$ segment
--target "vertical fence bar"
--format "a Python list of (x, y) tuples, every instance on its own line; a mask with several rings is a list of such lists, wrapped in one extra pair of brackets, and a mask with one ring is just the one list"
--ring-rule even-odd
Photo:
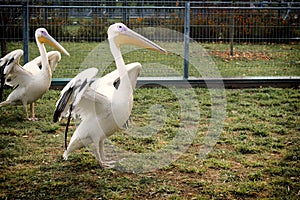
[(29, 58), (29, 25), (28, 20), (29, 22), (29, 17), (28, 0), (25, 4), (24, 2), (23, 11), (23, 42), (24, 59), (24, 64), (28, 62)]
[[(47, 12), (47, 8), (44, 8), (43, 19), (43, 24), (46, 24), (47, 22), (48, 15)], [(43, 0), (43, 5), (47, 5), (47, 0)]]
[[(123, 14), (123, 18), (122, 16), (123, 20), (123, 23), (126, 24), (127, 24), (127, 8), (123, 8), (122, 10)], [(124, 0), (123, 5), (125, 7), (127, 7), (127, 0)]]
[(234, 45), (233, 47), (234, 41), (234, 34), (235, 30), (234, 19), (234, 14), (235, 10), (233, 9), (231, 9), (230, 12), (230, 28), (229, 30), (230, 34), (229, 32), (230, 42), (230, 55), (233, 56), (234, 52)]
[(185, 5), (185, 13), (184, 30), (184, 78), (187, 79), (189, 75), (188, 73), (189, 63), (189, 52), (190, 34), (190, 2), (187, 2)]

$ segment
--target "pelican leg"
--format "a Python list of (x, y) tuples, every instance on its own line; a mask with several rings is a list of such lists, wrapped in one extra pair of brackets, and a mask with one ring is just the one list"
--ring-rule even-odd
[(105, 168), (112, 168), (116, 165), (113, 165), (114, 161), (105, 161), (104, 152), (104, 139), (102, 140), (100, 140), (99, 145), (96, 145), (95, 143), (95, 154), (100, 166), (100, 167)]
[(34, 103), (32, 103), (30, 104), (31, 114), (31, 118), (35, 118), (34, 107)]
[(37, 121), (38, 119), (39, 118), (35, 118), (34, 105), (34, 103), (31, 103), (30, 106), (31, 113), (31, 117), (29, 119), (28, 116), (28, 112), (27, 115), (27, 119), (31, 121)]
[(102, 139), (101, 141), (100, 139), (99, 146), (99, 150), (100, 156), (103, 161), (105, 161), (104, 150), (104, 139)]
[(23, 102), (23, 104), (22, 104), (24, 109), (25, 115), (25, 119), (30, 120), (28, 113), (27, 104)]
[(100, 166), (101, 167), (106, 168), (106, 167), (101, 157), (100, 153), (99, 144), (98, 146), (95, 142), (94, 145), (94, 152)]
[(111, 165), (117, 162), (113, 160), (109, 161), (107, 161), (104, 154), (104, 139), (100, 141), (99, 144), (100, 155), (102, 160), (105, 161), (106, 164)]
[(0, 107), (4, 106), (11, 105), (11, 101), (6, 101), (8, 100), (4, 101), (0, 103)]
[(77, 149), (79, 149), (84, 146), (84, 145), (80, 139), (76, 138), (77, 139), (72, 140), (72, 138), (67, 148), (67, 150), (65, 150), (63, 155), (63, 159), (66, 160), (68, 159), (68, 155), (72, 152)]
[(34, 110), (35, 106), (34, 102), (30, 104), (31, 113), (31, 117), (33, 121), (37, 121), (39, 119), (35, 117), (35, 108)]

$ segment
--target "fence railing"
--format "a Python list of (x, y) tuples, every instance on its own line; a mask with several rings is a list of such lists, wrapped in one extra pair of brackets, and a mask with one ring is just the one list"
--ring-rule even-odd
[[(125, 22), (130, 28), (137, 30), (147, 37), (160, 43), (173, 53), (169, 56), (162, 57), (154, 55), (151, 62), (172, 63), (176, 69), (169, 70), (157, 69), (153, 66), (143, 68), (142, 76), (180, 76), (186, 78), (192, 76), (199, 77), (203, 76), (191, 62), (190, 56), (201, 56), (204, 52), (209, 55), (223, 76), (300, 76), (300, 56), (299, 42), (300, 34), (300, 7), (297, 3), (284, 4), (280, 6), (256, 4), (235, 4), (215, 3), (211, 4), (200, 2), (193, 2), (169, 7), (156, 6), (64, 6), (22, 5), (0, 5), (0, 30), (1, 52), (2, 56), (13, 49), (20, 48), (24, 49), (24, 63), (38, 55), (34, 42), (34, 33), (35, 29), (42, 26), (47, 28), (50, 34), (62, 43), (72, 55), (72, 62), (62, 58), (61, 66), (53, 76), (59, 78), (69, 78), (74, 76), (83, 66), (87, 66), (86, 59), (92, 50), (105, 48), (106, 32), (109, 25), (119, 21)], [(137, 61), (143, 63), (146, 55), (138, 53), (134, 50), (128, 50), (125, 57), (129, 61)], [(181, 52), (178, 62), (174, 62), (174, 57), (177, 52)], [(104, 63), (103, 68), (108, 67), (109, 63)], [(94, 59), (106, 59), (98, 56)], [(190, 45), (197, 46), (190, 49)]]

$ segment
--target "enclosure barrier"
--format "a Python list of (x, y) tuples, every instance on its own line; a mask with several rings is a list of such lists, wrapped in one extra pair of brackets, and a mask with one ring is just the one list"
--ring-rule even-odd
[[(176, 73), (149, 67), (144, 67), (141, 76), (138, 80), (138, 85), (156, 86), (162, 83), (175, 85), (190, 84), (194, 86), (206, 86), (207, 81), (223, 81), (225, 86), (229, 88), (270, 86), (275, 87), (299, 87), (300, 83), (300, 57), (299, 40), (300, 36), (299, 3), (285, 3), (280, 5), (271, 3), (267, 5), (238, 2), (234, 4), (226, 2), (216, 2), (212, 4), (201, 2), (189, 2), (184, 4), (173, 6), (125, 6), (121, 5), (113, 6), (102, 6), (30, 5), (26, 3), (22, 5), (0, 5), (0, 28), (1, 52), (2, 56), (6, 53), (17, 48), (22, 48), (24, 52), (24, 62), (37, 56), (37, 52), (32, 53), (35, 48), (34, 40), (34, 30), (38, 27), (43, 26), (47, 28), (50, 34), (64, 44), (72, 55), (70, 59), (63, 58), (61, 62), (54, 75), (52, 86), (59, 87), (65, 83), (82, 69), (85, 61), (75, 57), (79, 54), (86, 58), (93, 49), (99, 47), (98, 43), (105, 44), (107, 27), (112, 23), (119, 21), (126, 23), (132, 30), (147, 27), (159, 28), (162, 32), (140, 32), (145, 36), (160, 43), (164, 46), (181, 49), (183, 55), (178, 57), (179, 62), (174, 64)], [(192, 67), (190, 57), (194, 53), (190, 46), (195, 44), (200, 46), (212, 59), (220, 71), (221, 77), (205, 77)], [(144, 54), (137, 56), (136, 50), (127, 53), (127, 60), (141, 62), (144, 66)], [(168, 63), (169, 57), (153, 56), (161, 63)], [(103, 74), (108, 69), (103, 69)]]

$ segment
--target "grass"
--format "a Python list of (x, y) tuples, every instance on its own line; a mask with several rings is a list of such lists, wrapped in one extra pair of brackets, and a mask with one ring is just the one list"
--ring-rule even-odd
[[(300, 55), (300, 48), (299, 44), (238, 44), (234, 45), (234, 55), (230, 57), (229, 50), (229, 44), (219, 43), (191, 43), (190, 50), (190, 62), (189, 75), (198, 77), (201, 76), (211, 76), (212, 71), (214, 76), (222, 76), (226, 77), (231, 76), (300, 76), (300, 63), (299, 59)], [(96, 67), (104, 74), (114, 69), (113, 60), (107, 42), (98, 43), (94, 42), (61, 42), (64, 47), (70, 52), (71, 58), (63, 55), (61, 61), (53, 76), (63, 78), (71, 78), (84, 69), (91, 67)], [(159, 53), (135, 48), (131, 46), (122, 47), (125, 63), (135, 62), (139, 62), (143, 64), (143, 70), (140, 76), (183, 76), (183, 43), (169, 42), (160, 42), (159, 44), (170, 52), (167, 56)], [(29, 43), (30, 60), (34, 58), (39, 54), (35, 44)], [(22, 43), (8, 43), (8, 52), (17, 48), (22, 48)], [(53, 48), (47, 47), (48, 51)]]
[[(64, 127), (66, 120), (52, 124), (52, 114), (60, 92), (52, 90), (45, 94), (36, 104), (36, 114), (40, 121), (30, 122), (23, 119), (24, 115), (22, 107), (0, 107), (1, 116), (0, 121), (0, 199), (298, 199), (300, 194), (299, 105), (300, 89), (277, 89), (269, 88), (238, 90), (226, 90), (226, 115), (222, 132), (213, 145), (212, 151), (203, 154), (210, 146), (205, 139), (211, 127), (211, 120), (218, 111), (214, 106), (223, 101), (214, 102), (210, 95), (218, 92), (200, 88), (191, 90), (168, 88), (138, 88), (134, 95), (135, 102), (128, 129), (122, 129), (112, 136), (106, 144), (106, 152), (110, 158), (127, 158), (118, 163), (116, 169), (101, 169), (87, 147), (71, 154), (68, 160), (64, 161), (61, 156), (64, 150)], [(190, 76), (210, 75), (219, 73), (223, 76), (271, 76), (278, 75), (299, 76), (299, 45), (235, 45), (235, 56), (228, 55), (228, 44), (201, 44), (204, 50), (194, 43), (191, 47), (191, 59)], [(62, 42), (63, 46), (70, 51), (71, 57), (63, 56), (58, 68), (53, 77), (72, 77), (87, 67), (97, 67), (103, 75), (115, 68), (106, 43)], [(182, 43), (159, 43), (170, 52), (167, 56), (153, 52), (127, 47), (123, 49), (124, 58), (126, 63), (138, 61), (143, 64), (142, 76), (182, 76)], [(30, 60), (38, 55), (36, 44), (30, 43)], [(20, 43), (8, 43), (8, 51), (23, 47)], [(75, 129), (77, 122), (72, 122), (69, 138)], [(212, 67), (213, 62), (217, 68)]]
[[(213, 102), (207, 89), (194, 89), (200, 113), (200, 118), (196, 120), (197, 130), (191, 143), (180, 157), (158, 169), (142, 173), (132, 173), (122, 170), (122, 163), (117, 164), (117, 169), (100, 169), (93, 155), (85, 148), (72, 153), (66, 162), (62, 158), (64, 139), (64, 130), (65, 120), (55, 124), (51, 123), (54, 106), (60, 92), (52, 90), (47, 93), (36, 104), (36, 115), (41, 119), (36, 122), (30, 122), (23, 119), (23, 107), (1, 107), (0, 132), (0, 199), (299, 199), (300, 187), (300, 167), (299, 102), (300, 94), (299, 89), (275, 89), (271, 88), (236, 90), (226, 90), (226, 116), (223, 130), (212, 150), (204, 157), (199, 157), (199, 153), (203, 150), (203, 138), (207, 133), (212, 115)], [(140, 88), (135, 91), (135, 102), (130, 122), (130, 126), (128, 130), (122, 129), (111, 137), (106, 149), (107, 154), (114, 156), (120, 153), (112, 151), (111, 144), (130, 153), (144, 154), (158, 151), (166, 147), (178, 134), (182, 127), (182, 115), (178, 94), (173, 90), (165, 88)], [(181, 94), (188, 95), (188, 91), (182, 89), (175, 91)], [(73, 121), (69, 138), (76, 127)], [(161, 113), (161, 118), (157, 115), (157, 121), (153, 118), (157, 112)], [(135, 162), (135, 166), (126, 166), (137, 168), (140, 164)]]

